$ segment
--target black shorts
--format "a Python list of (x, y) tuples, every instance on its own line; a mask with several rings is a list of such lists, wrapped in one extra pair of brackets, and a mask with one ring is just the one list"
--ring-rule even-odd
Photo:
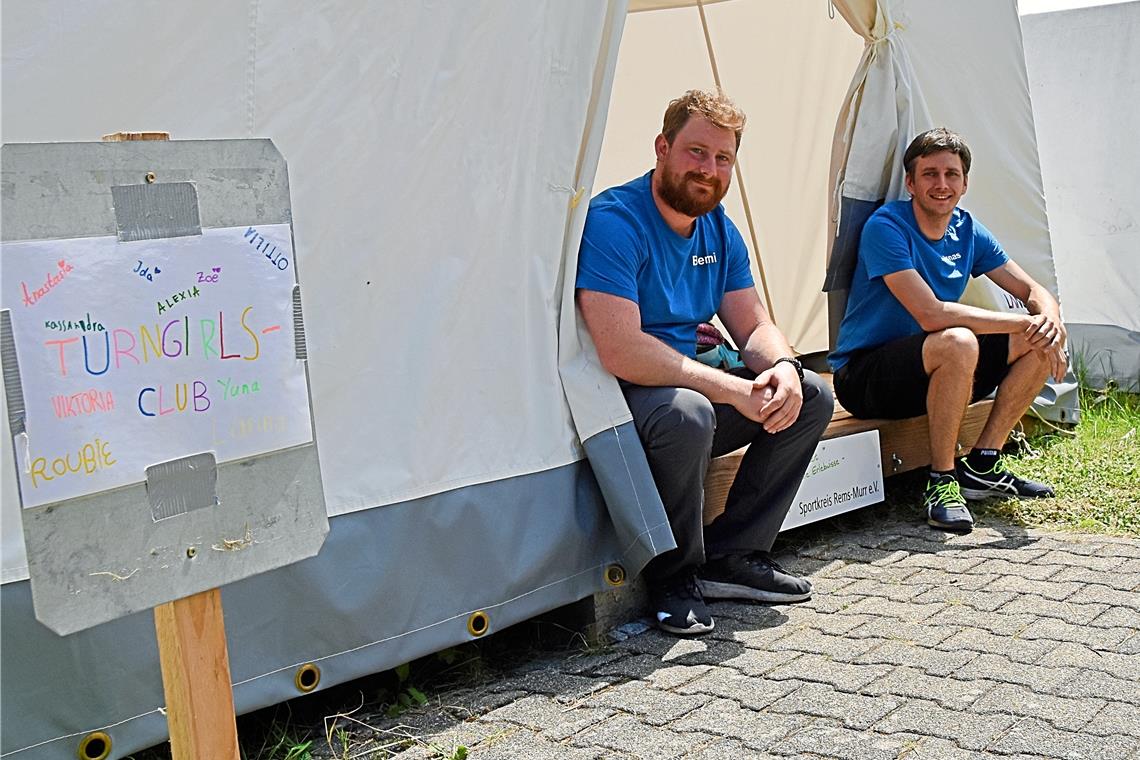
[[(837, 399), (847, 411), (857, 418), (876, 418), (899, 419), (927, 414), (926, 401), (929, 378), (923, 367), (922, 350), (927, 334), (920, 333), (873, 348), (855, 352), (846, 364), (834, 373), (834, 387)], [(978, 336), (979, 350), (971, 401), (976, 401), (992, 393), (1008, 372), (1009, 338), (1008, 334), (986, 334)]]

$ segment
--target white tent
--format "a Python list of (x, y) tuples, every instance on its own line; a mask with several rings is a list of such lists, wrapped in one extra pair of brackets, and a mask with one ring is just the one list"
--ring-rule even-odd
[[(4, 142), (90, 141), (115, 130), (168, 129), (174, 139), (269, 136), (289, 162), (297, 258), (306, 317), (314, 414), (331, 530), (320, 556), (223, 589), (236, 706), (242, 712), (296, 696), (295, 669), (310, 661), (321, 666), (323, 688), (468, 639), (467, 618), (485, 609), (493, 631), (606, 588), (603, 571), (616, 561), (632, 572), (673, 543), (620, 392), (598, 365), (572, 306), (573, 274), (587, 196), (646, 169), (665, 98), (709, 82), (710, 67), (689, 76), (671, 68), (676, 53), (706, 67), (698, 8), (629, 15), (624, 0), (456, 0), (442, 4), (251, 2), (143, 3), (6, 0), (2, 8)], [(955, 13), (974, 33), (947, 36), (937, 0), (867, 0), (834, 3), (859, 36), (819, 5), (771, 0), (735, 0), (704, 7), (725, 85), (752, 115), (741, 158), (758, 248), (777, 316), (802, 351), (826, 348), (826, 318), (820, 293), (828, 244), (828, 185), (840, 175), (842, 197), (873, 201), (884, 196), (897, 162), (899, 92), (911, 94), (904, 127), (944, 121), (968, 135), (978, 155), (969, 204), (1036, 277), (1054, 283), (1014, 0), (964, 0)], [(60, 639), (33, 620), (9, 439), (3, 436), (2, 738), (0, 754), (21, 759), (70, 755), (87, 731), (106, 730), (118, 756), (163, 739), (162, 698), (151, 619), (139, 614)], [(835, 115), (842, 110), (835, 159), (828, 162)], [(604, 134), (606, 163), (596, 183)]]
[[(1140, 32), (1140, 1), (1065, 9), (1071, 3), (1052, 3), (1051, 11), (1022, 15), (1026, 59), (1059, 284), (1072, 348), (1080, 370), (1094, 386), (1111, 380), (1124, 388), (1140, 390), (1140, 229), (1140, 196), (1127, 168), (1140, 166), (1140, 148), (1130, 130), (1140, 117), (1135, 95), (1140, 91), (1140, 50), (1135, 43)], [(1022, 13), (1036, 5), (1022, 3)]]

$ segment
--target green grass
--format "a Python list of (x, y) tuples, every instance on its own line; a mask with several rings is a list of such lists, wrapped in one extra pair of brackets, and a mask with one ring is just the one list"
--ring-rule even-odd
[(1109, 389), (1104, 391), (1082, 390), (1080, 423), (1072, 429), (1052, 430), (1033, 436), (1019, 446), (1021, 452), (1011, 457), (1009, 464), (1019, 476), (1048, 483), (1058, 492), (1055, 498), (1033, 501), (1012, 499), (987, 502), (984, 513), (1026, 525), (1076, 531), (1136, 536), (1140, 534), (1140, 395)]

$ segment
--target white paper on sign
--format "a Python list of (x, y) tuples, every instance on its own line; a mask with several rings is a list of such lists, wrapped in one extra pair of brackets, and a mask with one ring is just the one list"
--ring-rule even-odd
[(279, 224), (204, 230), (203, 235), (122, 243), (115, 237), (5, 243), (0, 248), (2, 275), (1, 305), (10, 310), (25, 403), (27, 440), (15, 448), (24, 508), (145, 481), (148, 465), (212, 450), (220, 464), (313, 441), (304, 364), (295, 355), (292, 297), (295, 282), (290, 227)]
[(864, 432), (825, 440), (819, 443), (799, 488), (780, 530), (785, 530), (876, 503), (884, 500), (883, 478), (878, 430)]

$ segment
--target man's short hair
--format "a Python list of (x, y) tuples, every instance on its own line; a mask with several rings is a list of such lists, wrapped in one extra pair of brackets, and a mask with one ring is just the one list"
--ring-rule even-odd
[(663, 120), (662, 133), (670, 145), (692, 115), (702, 116), (718, 127), (734, 131), (736, 147), (739, 148), (746, 119), (745, 114), (735, 103), (722, 92), (716, 92), (694, 89), (671, 101), (666, 109)]
[(904, 167), (907, 175), (912, 176), (914, 165), (918, 158), (945, 151), (958, 155), (961, 159), (964, 175), (968, 175), (971, 167), (971, 151), (963, 138), (958, 134), (944, 127), (939, 127), (921, 133), (910, 143), (904, 155)]

